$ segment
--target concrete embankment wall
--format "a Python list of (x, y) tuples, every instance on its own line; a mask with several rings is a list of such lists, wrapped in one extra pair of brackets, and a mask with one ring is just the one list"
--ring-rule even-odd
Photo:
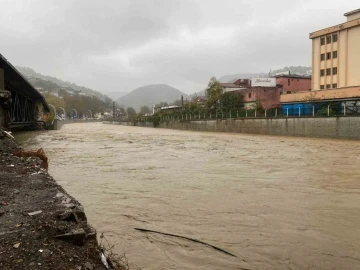
[[(360, 117), (310, 117), (308, 118), (259, 118), (212, 120), (192, 121), (177, 121), (159, 124), (159, 128), (165, 128), (183, 130), (219, 132), (227, 132), (255, 134), (291, 136), (318, 137), (333, 138), (360, 139)], [(153, 127), (153, 123), (148, 122), (144, 123), (136, 123), (136, 126), (149, 127)], [(109, 123), (133, 126), (135, 124), (131, 122), (109, 122)]]
[(55, 130), (59, 130), (64, 124), (75, 123), (82, 123), (97, 122), (101, 122), (104, 120), (98, 119), (93, 119), (89, 120), (54, 120), (53, 129)]

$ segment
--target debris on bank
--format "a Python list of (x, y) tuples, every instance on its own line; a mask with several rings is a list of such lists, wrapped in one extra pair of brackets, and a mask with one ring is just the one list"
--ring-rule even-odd
[[(82, 205), (67, 193), (47, 172), (46, 168), (42, 165), (44, 161), (38, 157), (30, 155), (18, 148), (16, 144), (9, 136), (0, 134), (0, 269), (47, 269), (86, 270), (111, 269), (111, 263), (105, 266), (102, 261), (103, 253), (97, 241), (96, 232), (88, 223)], [(119, 266), (114, 269), (127, 269)], [(16, 156), (12, 153), (24, 153)], [(39, 154), (46, 154), (40, 151)]]

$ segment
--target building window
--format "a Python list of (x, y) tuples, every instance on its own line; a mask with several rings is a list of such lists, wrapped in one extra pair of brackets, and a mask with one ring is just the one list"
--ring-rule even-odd
[(287, 94), (291, 94), (292, 92), (291, 91), (287, 91)]
[(325, 45), (325, 37), (321, 37), (320, 41), (321, 45)]
[(320, 75), (321, 77), (325, 76), (325, 70), (323, 69), (320, 70)]
[(326, 55), (326, 59), (329, 60), (331, 59), (331, 53), (329, 51)]
[(332, 88), (337, 88), (337, 84), (336, 83), (332, 85)]
[(327, 36), (326, 39), (326, 43), (329, 44), (331, 43), (331, 36)]
[(325, 54), (324, 53), (320, 55), (322, 56), (320, 57), (322, 62), (323, 61), (325, 60)]
[(320, 89), (324, 89), (324, 85), (320, 85)]
[(326, 86), (327, 89), (330, 89), (331, 87), (330, 83), (329, 85), (328, 83)]
[(326, 76), (330, 76), (331, 74), (331, 68), (327, 68), (326, 71)]
[(248, 98), (251, 98), (251, 93), (249, 93), (248, 96)]
[(290, 79), (288, 79), (288, 86), (290, 86)]
[(334, 67), (332, 71), (332, 74), (335, 75), (337, 74), (337, 67)]
[(333, 57), (334, 59), (337, 58), (337, 51), (333, 51)]
[(333, 42), (337, 42), (338, 38), (337, 34), (333, 34), (332, 38), (333, 40)]

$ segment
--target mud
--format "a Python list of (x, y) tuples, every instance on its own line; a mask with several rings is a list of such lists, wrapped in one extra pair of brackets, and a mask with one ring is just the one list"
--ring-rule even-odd
[[(44, 169), (40, 168), (42, 160), (30, 155), (20, 158), (11, 154), (19, 150), (17, 146), (12, 140), (0, 139), (0, 269), (4, 270), (11, 269), (85, 269), (90, 266), (94, 269), (105, 269), (100, 259), (99, 249), (94, 229), (86, 221), (86, 216), (80, 203), (64, 191)], [(81, 231), (76, 238), (72, 235), (65, 240), (62, 235)]]

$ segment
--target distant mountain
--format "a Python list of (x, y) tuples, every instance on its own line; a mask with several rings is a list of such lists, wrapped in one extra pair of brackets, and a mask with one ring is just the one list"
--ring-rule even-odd
[(181, 99), (181, 95), (183, 95), (185, 99), (187, 95), (182, 92), (181, 91), (170, 86), (165, 84), (159, 84), (157, 85), (149, 85), (140, 87), (132, 91), (124, 96), (120, 98), (115, 102), (121, 106), (128, 107), (132, 107), (138, 111), (140, 107), (145, 105), (151, 108), (153, 107), (153, 105), (161, 102), (165, 102), (170, 103), (176, 100)]
[[(57, 84), (58, 86), (63, 87), (71, 88), (78, 92), (82, 92), (89, 95), (93, 95), (103, 100), (107, 99), (108, 97), (98, 91), (85, 87), (76, 85), (75, 83), (64, 81), (55, 77), (50, 76), (41, 74), (36, 72), (36, 71), (28, 67), (26, 67), (16, 66), (16, 69), (23, 75), (31, 81), (36, 81), (36, 78), (40, 79), (44, 81), (52, 82), (53, 84)], [(36, 85), (33, 86), (37, 87)]]
[(126, 95), (128, 93), (126, 92), (118, 91), (115, 91), (111, 92), (105, 94), (110, 98), (115, 101), (120, 98)]
[[(223, 76), (218, 79), (221, 82), (233, 82), (237, 80), (238, 79), (250, 79), (256, 77), (268, 77), (270, 73), (242, 73), (238, 74), (228, 75)], [(287, 67), (287, 66), (282, 69), (273, 70), (270, 75), (274, 75), (277, 73), (285, 72), (289, 70), (291, 74), (303, 75), (307, 75), (311, 74), (311, 67), (301, 66), (291, 66)]]

